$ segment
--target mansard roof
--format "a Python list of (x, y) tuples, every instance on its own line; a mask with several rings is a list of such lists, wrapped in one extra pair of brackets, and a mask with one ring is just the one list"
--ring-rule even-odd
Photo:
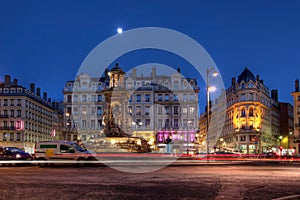
[(247, 68), (249, 67), (245, 67), (245, 68), (242, 73), (238, 76), (238, 78), (237, 82), (240, 83), (243, 81), (248, 82), (251, 80), (254, 82), (256, 81), (255, 77), (252, 72)]

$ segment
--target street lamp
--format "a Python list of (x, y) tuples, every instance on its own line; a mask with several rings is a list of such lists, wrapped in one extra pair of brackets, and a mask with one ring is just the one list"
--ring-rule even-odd
[[(70, 131), (71, 127), (71, 122), (70, 117), (70, 113), (67, 112), (65, 115), (67, 117), (66, 121), (66, 125), (68, 129), (68, 136), (70, 136), (71, 129)], [(64, 140), (67, 140), (67, 137), (65, 137)]]
[(206, 88), (207, 102), (207, 126), (206, 139), (207, 153), (209, 153), (208, 135), (209, 126), (210, 118), (209, 120), (210, 116), (209, 116), (210, 114), (210, 101), (209, 96), (210, 92), (214, 92), (216, 89), (216, 87), (212, 86), (211, 87), (209, 81), (209, 77), (210, 73), (213, 77), (215, 77), (219, 74), (218, 73), (214, 68), (213, 66), (212, 68), (208, 68), (206, 71), (206, 86), (207, 84)]
[(142, 124), (142, 122), (140, 121), (134, 121), (133, 120), (132, 125), (135, 125), (135, 130), (136, 136), (137, 138), (137, 126), (141, 126)]
[(220, 144), (219, 151), (221, 151), (221, 148), (223, 144), (224, 139), (222, 138), (220, 138)]

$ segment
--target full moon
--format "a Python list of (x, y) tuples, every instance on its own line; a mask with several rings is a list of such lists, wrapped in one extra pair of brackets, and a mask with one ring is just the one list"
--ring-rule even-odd
[(118, 28), (117, 31), (120, 35), (123, 31), (122, 28)]

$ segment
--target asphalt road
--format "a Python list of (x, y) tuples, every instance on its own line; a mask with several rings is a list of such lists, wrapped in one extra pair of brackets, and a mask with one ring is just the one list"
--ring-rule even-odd
[[(98, 166), (78, 168), (71, 166), (56, 166), (41, 168), (37, 166), (16, 167), (0, 166), (0, 199), (99, 199), (103, 199), (107, 200), (114, 199), (201, 199), (290, 199), (300, 199), (300, 164), (280, 164), (276, 163), (268, 164), (247, 164), (213, 164), (170, 166), (151, 173), (127, 173), (103, 166)], [(131, 166), (137, 168), (140, 166)]]

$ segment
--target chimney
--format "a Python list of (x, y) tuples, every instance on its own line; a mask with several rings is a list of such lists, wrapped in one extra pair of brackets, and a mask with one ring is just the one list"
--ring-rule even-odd
[(5, 75), (5, 85), (10, 85), (11, 83), (11, 79), (10, 75)]
[(156, 76), (156, 67), (152, 67), (152, 78), (154, 79)]
[(48, 98), (48, 102), (52, 103), (51, 102), (51, 98)]
[(177, 68), (177, 72), (180, 73), (181, 73), (181, 69), (179, 68)]
[(298, 78), (295, 82), (295, 92), (299, 92), (299, 80)]
[(271, 90), (271, 97), (273, 100), (278, 101), (278, 90)]
[(259, 79), (259, 75), (256, 76), (256, 80), (258, 83)]
[(16, 86), (18, 85), (18, 80), (16, 79), (13, 80), (13, 85)]
[(47, 100), (47, 92), (44, 92), (43, 95), (43, 99), (46, 100)]
[(137, 69), (135, 68), (133, 68), (132, 71), (132, 75), (135, 80), (137, 73)]
[(35, 94), (35, 85), (36, 84), (32, 83), (30, 85), (30, 92), (33, 94)]
[(41, 89), (40, 88), (36, 88), (36, 94), (39, 98), (41, 96), (40, 93), (41, 93)]
[(234, 76), (232, 79), (232, 86), (236, 87), (235, 86), (236, 82), (236, 78)]
[(263, 84), (264, 84), (264, 82), (261, 78), (260, 83)]

